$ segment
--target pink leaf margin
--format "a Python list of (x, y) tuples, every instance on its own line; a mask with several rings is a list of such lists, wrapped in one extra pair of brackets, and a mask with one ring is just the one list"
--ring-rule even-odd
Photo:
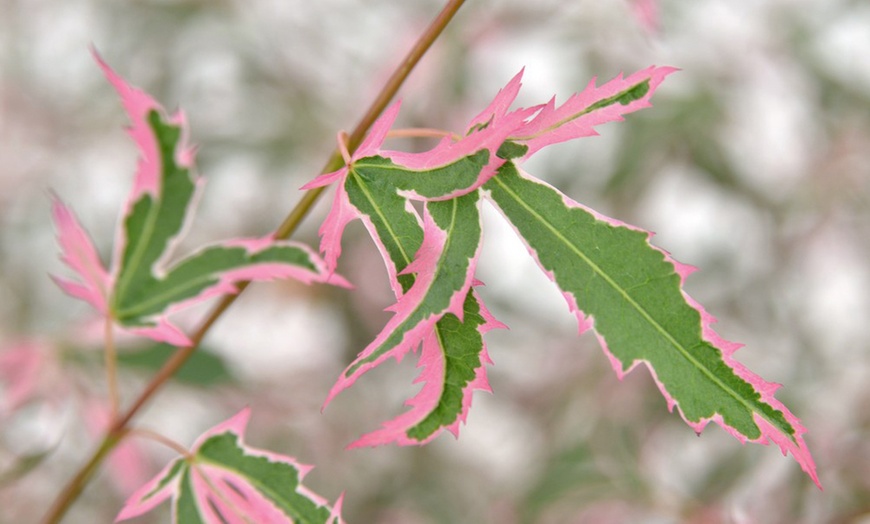
[[(490, 159), (473, 185), (436, 198), (425, 198), (412, 192), (406, 192), (405, 197), (415, 200), (446, 200), (466, 194), (477, 189), (493, 176), (504, 162), (495, 153), (506, 140), (513, 140), (529, 147), (523, 161), (545, 146), (577, 138), (596, 135), (595, 126), (609, 122), (622, 120), (622, 115), (650, 106), (650, 98), (665, 77), (678, 69), (652, 66), (624, 78), (621, 74), (598, 88), (594, 77), (583, 91), (572, 96), (557, 109), (554, 98), (545, 104), (509, 111), (520, 89), (523, 70), (516, 74), (497, 94), (488, 107), (471, 120), (467, 135), (458, 141), (446, 136), (431, 150), (420, 153), (412, 153), (382, 149), (382, 145), (398, 114), (400, 104), (396, 103), (385, 111), (373, 126), (371, 133), (351, 157), (351, 162), (368, 156), (381, 155), (409, 170), (426, 170), (446, 165), (484, 149), (490, 151)], [(583, 114), (584, 110), (600, 101), (616, 95), (645, 81), (649, 82), (649, 89), (644, 96), (627, 104), (616, 103)], [(343, 180), (350, 166), (344, 166), (339, 170), (321, 175), (301, 188), (307, 190)], [(345, 216), (345, 224), (352, 219)]]
[(149, 326), (135, 327), (125, 327), (124, 330), (134, 335), (169, 344), (176, 347), (188, 347), (193, 344), (192, 340), (188, 337), (186, 333), (175, 325), (170, 322), (166, 316), (161, 316), (155, 320), (153, 325)]
[[(596, 333), (596, 337), (620, 380), (642, 363), (649, 371), (658, 388), (666, 400), (669, 411), (673, 412), (675, 406), (682, 419), (699, 435), (710, 422), (715, 423), (742, 443), (750, 442), (767, 445), (772, 442), (778, 445), (784, 456), (791, 453), (802, 469), (813, 481), (820, 490), (822, 487), (814, 460), (803, 437), (807, 430), (797, 417), (781, 402), (774, 397), (781, 384), (767, 382), (734, 358), (734, 353), (741, 348), (742, 344), (731, 342), (721, 338), (711, 327), (717, 320), (711, 315), (696, 301), (683, 291), (683, 295), (687, 302), (701, 314), (702, 338), (721, 352), (723, 362), (734, 371), (736, 375), (751, 385), (759, 393), (761, 401), (781, 412), (795, 432), (792, 438), (784, 434), (757, 413), (753, 414), (753, 419), (762, 434), (756, 439), (749, 439), (734, 428), (726, 424), (720, 413), (696, 422), (687, 419), (680, 408), (677, 400), (672, 397), (665, 386), (658, 378), (654, 368), (645, 360), (636, 360), (624, 371), (621, 361), (611, 353), (605, 340)], [(665, 255), (665, 259), (673, 264), (676, 272), (680, 275), (682, 287), (688, 274), (694, 271), (693, 267), (677, 262), (665, 251), (651, 246)], [(648, 232), (651, 239), (653, 233)]]
[[(467, 131), (470, 132), (477, 127), (486, 126), (498, 126), (502, 124), (502, 120), (514, 102), (522, 86), (522, 78), (526, 68), (522, 68), (504, 87), (500, 89), (489, 105), (470, 121)], [(540, 109), (538, 105), (534, 110)]]
[[(423, 445), (431, 441), (441, 433), (440, 429), (423, 440), (412, 439), (407, 436), (407, 432), (426, 418), (437, 406), (444, 390), (445, 364), (443, 351), (433, 328), (423, 340), (421, 356), (417, 367), (424, 369), (414, 382), (424, 384), (418, 394), (406, 402), (411, 409), (382, 425), (381, 429), (365, 434), (347, 446), (348, 449), (379, 446), (394, 443), (401, 446), (416, 445)], [(486, 366), (492, 364), (485, 343), (480, 352), (480, 364), (476, 371), (474, 379), (467, 384), (463, 391), (462, 410), (456, 421), (445, 428), (458, 438), (460, 426), (466, 421), (471, 405), (474, 391), (492, 392), (486, 373)], [(506, 329), (506, 326), (493, 317), (475, 292), (475, 296), (480, 306), (480, 314), (485, 320), (477, 329), (482, 335), (493, 329)]]
[(433, 169), (453, 163), (464, 157), (470, 156), (482, 150), (486, 150), (490, 153), (488, 162), (479, 173), (476, 181), (467, 187), (433, 198), (427, 198), (410, 191), (402, 192), (403, 196), (412, 200), (425, 201), (447, 200), (458, 197), (476, 190), (494, 176), (504, 162), (496, 153), (503, 143), (534, 114), (538, 111), (540, 107), (521, 108), (506, 114), (506, 109), (514, 99), (520, 86), (521, 71), (501, 90), (488, 108), (472, 121), (482, 120), (488, 124), (484, 128), (475, 130), (472, 124), (468, 135), (457, 141), (448, 136), (444, 138), (431, 150), (419, 153), (410, 153), (398, 151), (382, 151), (382, 155), (404, 168), (420, 171)]
[[(319, 229), (321, 240), (319, 250), (326, 263), (327, 272), (331, 274), (335, 272), (342, 249), (341, 241), (344, 230), (348, 223), (363, 216), (350, 202), (344, 186), (344, 182), (351, 166), (345, 165), (338, 170), (321, 175), (301, 187), (302, 190), (309, 190), (336, 183), (336, 190), (331, 208), (329, 213)], [(365, 157), (379, 154), (381, 146), (398, 115), (401, 105), (400, 100), (387, 108), (375, 122), (369, 133), (351, 157), (351, 162)], [(390, 258), (385, 255), (385, 250), (380, 243), (379, 248), (386, 261)], [(369, 223), (366, 225), (370, 232), (374, 231), (373, 226)], [(374, 233), (371, 238), (379, 238)]]
[[(807, 430), (797, 417), (781, 402), (774, 395), (782, 385), (766, 381), (735, 359), (734, 354), (744, 345), (723, 339), (712, 327), (718, 320), (684, 290), (687, 277), (698, 269), (693, 266), (684, 264), (674, 259), (670, 253), (654, 245), (650, 242), (655, 233), (629, 225), (631, 229), (647, 233), (649, 246), (663, 254), (666, 262), (671, 263), (680, 278), (680, 288), (685, 301), (700, 314), (703, 339), (721, 352), (723, 362), (739, 377), (751, 385), (760, 394), (760, 400), (776, 410), (780, 411), (794, 430), (793, 439), (782, 433), (757, 413), (753, 414), (753, 418), (761, 433), (757, 439), (751, 440), (726, 423), (720, 414), (695, 422), (688, 420), (679, 408), (679, 404), (670, 394), (658, 378), (655, 371), (649, 362), (644, 360), (635, 360), (627, 370), (623, 371), (622, 363), (611, 353), (605, 340), (596, 333), (600, 344), (620, 380), (641, 363), (648, 369), (660, 391), (666, 400), (670, 412), (676, 407), (682, 419), (699, 435), (710, 422), (714, 422), (742, 443), (750, 442), (767, 445), (772, 442), (778, 445), (784, 456), (791, 453), (802, 469), (813, 481), (820, 490), (822, 487), (814, 460), (803, 437)], [(596, 217), (612, 224), (625, 226), (625, 224), (596, 213)], [(575, 201), (574, 206), (589, 210)], [(579, 311), (575, 302), (571, 306), (574, 311)]]
[[(351, 156), (350, 164), (359, 159), (380, 154), (382, 145), (397, 117), (401, 106), (401, 101), (397, 101), (385, 110), (374, 123), (367, 136)], [(351, 166), (347, 164), (335, 171), (320, 175), (300, 188), (304, 191), (328, 185), (339, 180), (343, 180)]]
[[(325, 262), (327, 274), (331, 275), (336, 271), (342, 248), (341, 244), (343, 233), (348, 223), (361, 216), (369, 232), (374, 232), (374, 227), (350, 201), (344, 186), (342, 177), (342, 182), (337, 184), (330, 211), (319, 228), (320, 242), (319, 250)], [(378, 247), (386, 261), (390, 258), (385, 253), (385, 248), (375, 233), (371, 237), (377, 239)], [(392, 272), (395, 273), (395, 267)]]

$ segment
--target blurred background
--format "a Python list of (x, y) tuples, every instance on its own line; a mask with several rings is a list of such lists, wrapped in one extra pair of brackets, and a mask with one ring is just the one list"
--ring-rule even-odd
[[(601, 81), (654, 64), (679, 67), (653, 97), (654, 107), (600, 128), (601, 136), (547, 148), (524, 167), (600, 212), (656, 232), (654, 243), (700, 270), (688, 279), (688, 292), (718, 318), (720, 335), (746, 344), (736, 357), (763, 378), (786, 385), (776, 395), (803, 421), (825, 491), (821, 491), (774, 446), (742, 445), (713, 424), (699, 437), (668, 409), (645, 368), (619, 382), (591, 333), (580, 336), (562, 300), (491, 207), (486, 212), (481, 294), (495, 315), (512, 329), (488, 334), (493, 394), (479, 393), (458, 441), (445, 434), (426, 447), (342, 450), (346, 444), (404, 410), (402, 402), (417, 392), (413, 357), (373, 370), (320, 414), (320, 406), (337, 375), (382, 327), (391, 298), (382, 264), (360, 224), (348, 228), (340, 270), (358, 286), (355, 291), (283, 283), (253, 286), (216, 326), (196, 361), (151, 404), (138, 423), (188, 445), (201, 433), (249, 404), (253, 410), (247, 441), (317, 466), (305, 481), (332, 501), (345, 490), (344, 516), (352, 523), (870, 523), (870, 157), (870, 4), (863, 0), (661, 0), (657, 30), (643, 24), (628, 1), (470, 0), (403, 89), (400, 125), (460, 130), (519, 69), (526, 68), (519, 106), (564, 99), (596, 77)], [(352, 128), (389, 73), (442, 4), (435, 1), (335, 0), (0, 0), (0, 523), (34, 522), (93, 447), (104, 419), (104, 377), (93, 310), (61, 293), (47, 275), (69, 275), (60, 262), (49, 213), (51, 191), (74, 208), (104, 254), (109, 255), (119, 209), (132, 181), (137, 152), (124, 131), (127, 116), (88, 51), (93, 45), (120, 74), (170, 108), (184, 108), (207, 184), (196, 219), (179, 253), (216, 240), (269, 233), (300, 198), (299, 187), (316, 175), (335, 145), (335, 132)], [(108, 465), (74, 506), (66, 523), (111, 522), (127, 495), (175, 455), (152, 441), (135, 439), (126, 450), (129, 460)], [(129, 401), (170, 350), (128, 343), (122, 351), (123, 396)], [(328, 204), (323, 199), (296, 238), (314, 245)], [(167, 522), (167, 507), (134, 522)], [(206, 310), (199, 308), (178, 320), (191, 326)]]

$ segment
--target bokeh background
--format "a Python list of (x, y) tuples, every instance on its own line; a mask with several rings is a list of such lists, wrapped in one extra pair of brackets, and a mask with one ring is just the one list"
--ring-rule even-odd
[[(566, 98), (596, 75), (601, 81), (654, 64), (680, 67), (655, 94), (653, 107), (601, 128), (601, 136), (550, 147), (525, 168), (600, 212), (656, 232), (654, 243), (701, 270), (688, 279), (688, 291), (720, 319), (717, 329), (725, 338), (745, 343), (737, 358), (768, 380), (785, 384), (777, 396), (803, 420), (825, 490), (820, 492), (778, 448), (741, 444), (712, 425), (699, 438), (667, 406), (644, 368), (618, 381), (591, 333), (579, 337), (562, 300), (492, 209), (487, 210), (481, 292), (495, 315), (512, 329), (489, 334), (491, 394), (479, 393), (458, 441), (445, 434), (426, 447), (342, 450), (355, 437), (402, 411), (402, 401), (416, 392), (414, 358), (373, 371), (320, 414), (320, 405), (339, 372), (382, 326), (390, 296), (381, 262), (361, 226), (348, 229), (341, 271), (358, 286), (356, 292), (286, 283), (253, 286), (214, 329), (198, 362), (152, 402), (139, 423), (189, 446), (198, 434), (249, 404), (254, 409), (247, 442), (317, 465), (306, 483), (332, 501), (345, 490), (345, 517), (353, 523), (870, 523), (870, 43), (870, 4), (863, 0), (661, 0), (657, 30), (642, 25), (627, 1), (470, 0), (402, 91), (401, 125), (461, 129), (522, 66), (526, 68), (519, 105)], [(441, 5), (436, 1), (270, 0), (0, 0), (0, 431), (0, 523), (34, 522), (93, 446), (99, 429), (104, 383), (92, 310), (60, 293), (47, 275), (64, 274), (48, 214), (51, 190), (73, 205), (103, 253), (109, 253), (119, 210), (137, 162), (120, 103), (89, 54), (93, 45), (118, 72), (171, 108), (184, 108), (207, 185), (195, 223), (179, 252), (219, 239), (266, 234), (277, 226), (333, 149), (337, 130), (351, 129), (390, 71)], [(110, 522), (136, 482), (154, 474), (174, 453), (148, 440), (136, 439), (126, 466), (105, 469), (67, 516), (70, 523)], [(125, 399), (133, 397), (164, 353), (128, 343), (122, 361)], [(328, 204), (323, 200), (296, 237), (312, 244)], [(168, 522), (166, 507), (136, 522)], [(41, 357), (15, 366), (22, 346)], [(191, 325), (206, 310), (182, 316)]]

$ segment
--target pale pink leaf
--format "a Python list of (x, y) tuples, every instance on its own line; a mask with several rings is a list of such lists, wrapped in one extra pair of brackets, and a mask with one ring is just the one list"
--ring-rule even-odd
[(76, 282), (54, 276), (55, 281), (67, 294), (87, 302), (104, 315), (108, 313), (107, 299), (112, 285), (112, 280), (102, 263), (90, 237), (81, 225), (72, 211), (67, 208), (56, 195), (53, 199), (52, 213), (57, 233), (57, 238), (61, 248), (61, 260), (77, 274), (81, 282)]

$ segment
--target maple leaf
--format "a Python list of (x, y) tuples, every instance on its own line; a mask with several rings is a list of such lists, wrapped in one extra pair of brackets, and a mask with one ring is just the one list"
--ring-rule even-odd
[[(455, 142), (449, 136), (424, 153), (405, 153), (383, 149), (382, 145), (401, 105), (393, 104), (375, 123), (370, 134), (340, 170), (320, 176), (303, 188), (313, 188), (336, 182), (337, 187), (331, 211), (321, 227), (321, 251), (332, 269), (338, 261), (342, 231), (351, 220), (361, 218), (383, 257), (397, 302), (387, 309), (395, 313), (382, 330), (341, 375), (329, 393), (324, 406), (365, 373), (392, 357), (399, 360), (423, 343), (421, 359), (423, 389), (407, 403), (412, 409), (351, 444), (351, 447), (388, 443), (419, 444), (429, 441), (444, 428), (457, 434), (459, 422), (466, 418), (473, 390), (489, 390), (484, 367), (490, 362), (482, 336), (488, 330), (505, 327), (490, 315), (477, 296), (470, 293), (481, 243), (477, 189), (487, 182), (507, 159), (530, 150), (525, 141), (538, 148), (554, 138), (561, 125), (570, 124), (574, 133), (592, 134), (594, 125), (619, 118), (619, 111), (605, 110), (611, 104), (621, 105), (624, 113), (640, 108), (649, 90), (649, 78), (642, 73), (631, 76), (629, 88), (615, 81), (593, 92), (599, 105), (586, 111), (577, 105), (590, 97), (574, 97), (556, 111), (552, 103), (509, 111), (521, 87), (521, 70), (469, 124), (467, 134)], [(409, 201), (424, 201), (424, 215), (421, 219)], [(472, 311), (466, 323), (465, 315), (469, 307)], [(441, 216), (440, 222), (432, 218), (434, 213)]]
[(648, 243), (652, 234), (586, 208), (545, 183), (521, 171), (516, 165), (546, 145), (595, 134), (594, 125), (621, 119), (622, 114), (649, 106), (649, 97), (668, 74), (676, 69), (651, 67), (624, 78), (620, 76), (597, 88), (593, 80), (583, 92), (576, 94), (557, 109), (551, 100), (537, 116), (511, 136), (499, 153), (508, 160), (481, 189), (511, 223), (545, 273), (559, 286), (578, 322), (580, 332), (593, 327), (619, 378), (643, 362), (650, 370), (671, 411), (676, 407), (685, 421), (698, 433), (712, 420), (742, 442), (776, 443), (785, 455), (790, 452), (805, 472), (819, 485), (814, 462), (802, 436), (806, 431), (795, 416), (773, 396), (779, 385), (766, 382), (732, 358), (739, 345), (724, 340), (710, 327), (716, 320), (682, 289), (685, 279), (693, 269), (672, 259), (670, 255)]
[[(520, 87), (518, 74), (471, 123), (465, 141), (480, 133), (505, 140), (481, 140), (482, 149), (462, 149), (463, 157), (451, 156), (450, 144), (443, 141), (430, 152), (409, 154), (380, 151), (379, 146), (396, 111), (383, 120), (378, 137), (331, 181), (341, 180), (332, 212), (324, 225), (321, 249), (338, 255), (341, 232), (348, 221), (360, 217), (382, 252), (398, 302), (390, 308), (395, 314), (372, 343), (367, 346), (340, 377), (326, 401), (355, 382), (360, 375), (391, 356), (398, 359), (422, 341), (423, 390), (409, 402), (413, 409), (351, 445), (373, 445), (394, 441), (401, 444), (426, 442), (439, 427), (427, 422), (430, 416), (438, 420), (435, 396), (464, 396), (475, 386), (486, 389), (483, 366), (488, 360), (482, 338), (467, 337), (464, 349), (476, 347), (472, 367), (479, 377), (460, 382), (465, 389), (447, 390), (448, 369), (459, 370), (439, 327), (455, 321), (452, 330), (482, 333), (496, 324), (472, 313), (485, 310), (477, 297), (468, 295), (476, 266), (477, 248), (457, 249), (453, 242), (477, 247), (481, 235), (475, 192), (480, 192), (509, 220), (545, 273), (562, 291), (582, 331), (593, 327), (619, 378), (642, 362), (649, 368), (671, 411), (676, 407), (685, 421), (698, 433), (712, 420), (743, 442), (776, 442), (784, 453), (790, 452), (815, 483), (819, 483), (813, 460), (802, 437), (806, 430), (774, 395), (778, 385), (765, 382), (732, 357), (739, 345), (722, 340), (711, 328), (714, 318), (682, 290), (690, 269), (649, 243), (650, 233), (599, 214), (570, 199), (556, 189), (520, 171), (518, 165), (546, 145), (597, 134), (594, 127), (650, 105), (649, 98), (673, 68), (651, 67), (625, 77), (621, 75), (599, 87), (594, 81), (557, 108), (554, 100), (526, 110), (508, 111)], [(458, 220), (432, 220), (433, 210), (444, 211), (452, 201), (452, 219), (474, 202), (475, 214)], [(422, 224), (409, 199), (425, 201)], [(437, 174), (418, 170), (434, 163), (441, 165)], [(438, 179), (426, 183), (418, 179), (428, 174)], [(457, 412), (462, 420), (467, 414), (467, 405)], [(461, 297), (466, 299), (464, 311), (457, 308)], [(480, 175), (498, 165), (494, 175)], [(457, 256), (443, 256), (452, 249)]]
[(331, 507), (325, 499), (302, 486), (302, 479), (313, 467), (301, 464), (291, 457), (249, 447), (242, 440), (251, 411), (247, 407), (233, 417), (209, 430), (198, 438), (188, 456), (175, 459), (150, 481), (137, 490), (126, 502), (116, 518), (116, 522), (143, 515), (171, 498), (173, 523), (196, 523), (219, 524), (236, 523), (339, 524), (343, 521), (340, 515), (343, 496)]
[[(470, 289), (476, 282), (473, 277), (480, 246), (479, 198), (475, 189), (486, 181), (480, 174), (504, 162), (490, 153), (506, 135), (483, 134), (455, 145), (442, 141), (428, 158), (384, 150), (380, 147), (399, 110), (396, 103), (377, 120), (368, 136), (344, 168), (316, 179), (304, 187), (315, 187), (335, 182), (337, 187), (331, 211), (321, 227), (321, 251), (330, 267), (334, 268), (340, 253), (342, 231), (351, 220), (361, 219), (383, 256), (397, 303), (388, 309), (395, 313), (385, 328), (345, 371), (333, 387), (324, 405), (363, 374), (391, 357), (398, 360), (423, 343), (421, 382), (426, 383), (420, 393), (408, 402), (412, 409), (355, 442), (350, 447), (388, 443), (423, 444), (446, 428), (456, 434), (467, 413), (473, 390), (489, 390), (483, 366), (490, 362), (481, 336), (488, 330), (501, 327)], [(410, 199), (425, 200), (423, 217), (409, 204)], [(412, 167), (395, 163), (399, 159)]]
[(193, 214), (193, 207), (204, 181), (193, 174), (194, 151), (186, 142), (186, 127), (183, 113), (166, 116), (162, 108), (148, 94), (130, 86), (94, 53), (109, 82), (115, 87), (132, 122), (129, 131), (141, 153), (135, 178), (116, 237), (112, 272), (105, 270), (91, 241), (73, 214), (59, 199), (55, 198), (53, 212), (64, 261), (80, 277), (80, 282), (59, 278), (54, 278), (66, 293), (86, 301), (129, 331), (178, 346), (191, 344), (189, 338), (167, 319), (172, 313), (212, 297), (236, 291), (236, 284), (242, 281), (293, 278), (306, 283), (323, 282), (346, 286), (347, 282), (340, 276), (327, 272), (325, 263), (309, 248), (301, 243), (275, 240), (270, 237), (237, 239), (205, 247), (175, 263), (168, 264), (174, 245), (182, 235)]

